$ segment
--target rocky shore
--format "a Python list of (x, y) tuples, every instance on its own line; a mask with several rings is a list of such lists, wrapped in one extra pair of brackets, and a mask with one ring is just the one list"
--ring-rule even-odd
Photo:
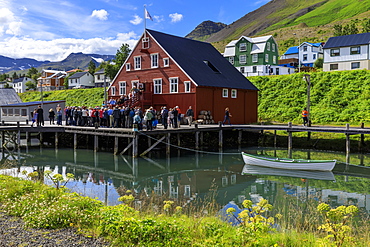
[(19, 218), (6, 215), (0, 212), (0, 247), (7, 247), (11, 246), (22, 247), (30, 246), (45, 247), (54, 247), (59, 246), (67, 247), (71, 246), (92, 247), (101, 247), (110, 246), (110, 244), (101, 239), (97, 239), (86, 237), (76, 232), (76, 229), (71, 228), (63, 229), (52, 230), (48, 229), (34, 229), (26, 228), (24, 222)]

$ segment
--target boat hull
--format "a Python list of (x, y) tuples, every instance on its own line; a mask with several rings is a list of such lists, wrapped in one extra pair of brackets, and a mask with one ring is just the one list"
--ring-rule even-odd
[(245, 164), (261, 166), (264, 167), (268, 167), (282, 169), (301, 170), (324, 171), (332, 171), (335, 165), (336, 160), (313, 160), (291, 159), (284, 159), (272, 157), (269, 157), (253, 155), (242, 152), (242, 156)]

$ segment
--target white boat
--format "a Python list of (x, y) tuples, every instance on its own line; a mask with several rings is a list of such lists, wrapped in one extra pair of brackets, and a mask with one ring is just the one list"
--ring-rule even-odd
[(242, 175), (249, 175), (247, 174), (256, 175), (281, 176), (291, 177), (295, 177), (304, 179), (308, 179), (325, 180), (335, 181), (335, 179), (334, 174), (330, 171), (317, 171), (297, 170), (279, 169), (275, 168), (265, 167), (253, 165), (247, 165), (247, 164), (243, 166)]
[(336, 160), (318, 160), (296, 159), (279, 158), (273, 157), (269, 157), (257, 155), (247, 154), (249, 153), (242, 152), (242, 156), (245, 164), (256, 165), (266, 167), (277, 168), (281, 169), (302, 170), (326, 171), (332, 171), (336, 163)]

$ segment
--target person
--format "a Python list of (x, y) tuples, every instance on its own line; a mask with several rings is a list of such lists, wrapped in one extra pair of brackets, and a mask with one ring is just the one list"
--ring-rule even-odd
[(168, 119), (169, 112), (166, 107), (167, 106), (163, 106), (161, 113), (162, 124), (165, 130), (166, 129), (168, 128), (168, 121), (167, 123)]
[(192, 105), (191, 107), (190, 105), (185, 114), (189, 125), (190, 126), (192, 125), (193, 117), (194, 117), (194, 113), (192, 109)]
[(152, 124), (153, 118), (153, 114), (150, 108), (148, 109), (147, 109), (145, 114), (144, 119), (146, 122), (147, 131), (151, 131), (153, 129)]
[(33, 127), (33, 126), (36, 122), (36, 127), (37, 125), (37, 110), (36, 107), (32, 113), (31, 112), (32, 122), (31, 127)]
[(231, 118), (232, 116), (229, 111), (229, 109), (227, 106), (225, 109), (225, 114), (224, 119), (222, 124), (224, 125), (227, 120), (229, 124), (231, 126), (230, 116)]
[(54, 124), (52, 125), (56, 124), (54, 123), (55, 119), (55, 113), (53, 109), (54, 108), (50, 108), (49, 113), (49, 121), (50, 125)]
[(42, 105), (39, 105), (37, 111), (37, 126), (44, 126), (44, 119), (43, 114), (44, 112), (41, 106)]
[(177, 110), (178, 114), (177, 123), (177, 127), (180, 127), (182, 118), (182, 114), (183, 115), (180, 108), (178, 107), (180, 106), (176, 106), (175, 109)]
[(171, 118), (172, 123), (172, 127), (174, 128), (178, 128), (178, 114), (177, 107), (173, 108), (171, 113), (173, 116), (172, 120)]
[(134, 117), (133, 120), (133, 124), (137, 124), (138, 128), (138, 130), (142, 130), (142, 119), (139, 114), (139, 112), (136, 112)]
[(114, 128), (112, 127), (116, 128), (120, 127), (120, 109), (116, 106), (113, 111), (112, 113), (113, 119), (113, 123), (112, 121), (111, 127)]
[(302, 113), (303, 125), (301, 126), (306, 126), (308, 123), (308, 112), (306, 108), (303, 109), (301, 115)]
[(57, 119), (57, 123), (58, 127), (60, 125), (62, 125), (62, 118), (63, 112), (61, 107), (59, 106), (61, 105), (57, 105), (56, 110)]

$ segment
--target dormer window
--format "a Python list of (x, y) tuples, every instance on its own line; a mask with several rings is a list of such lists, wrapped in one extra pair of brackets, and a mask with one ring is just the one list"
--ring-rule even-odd
[(246, 43), (240, 43), (239, 48), (239, 50), (240, 52), (245, 51), (247, 50)]
[(220, 71), (209, 61), (205, 60), (204, 63), (216, 73), (220, 73)]
[(150, 38), (146, 37), (142, 39), (142, 49), (148, 49), (149, 47), (149, 39)]

